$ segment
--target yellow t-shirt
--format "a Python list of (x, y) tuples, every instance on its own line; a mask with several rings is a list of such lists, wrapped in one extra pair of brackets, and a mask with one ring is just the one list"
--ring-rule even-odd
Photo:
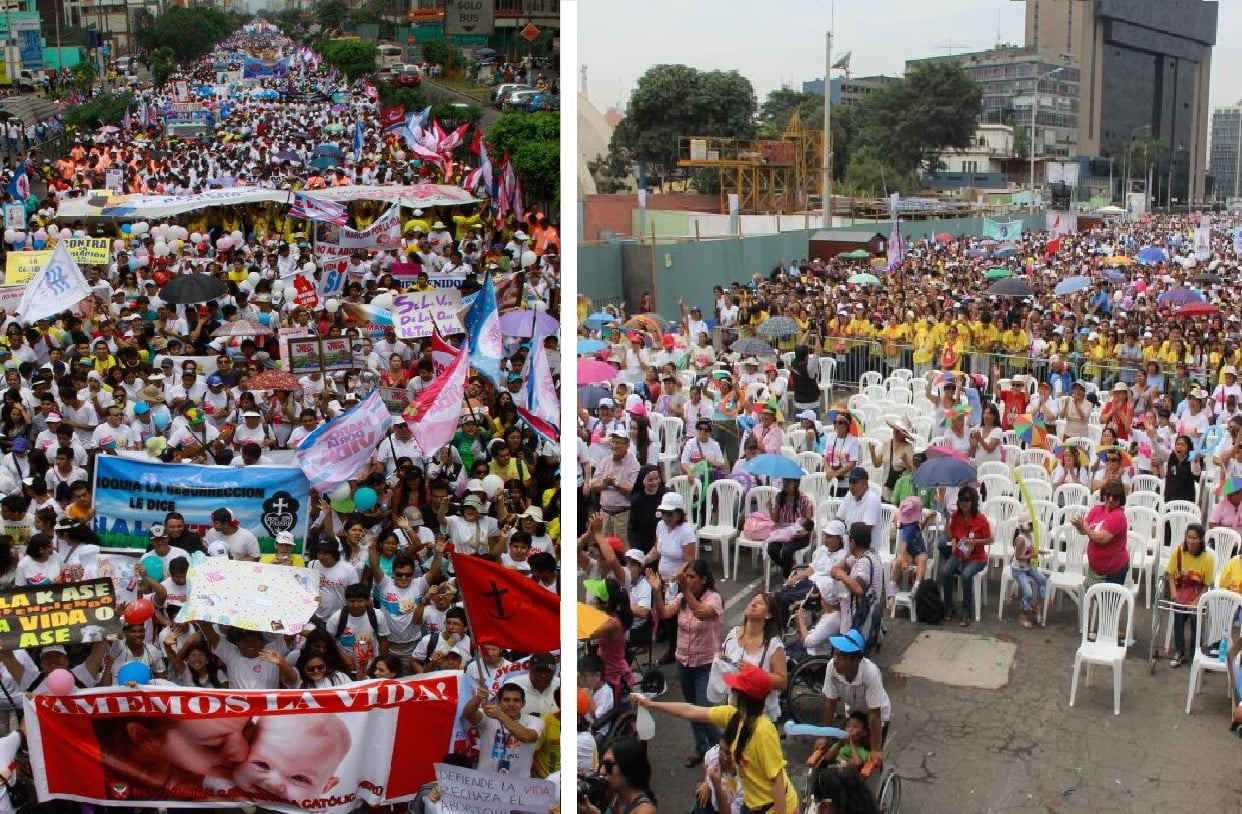
[(1170, 557), (1164, 573), (1174, 578), (1179, 572), (1178, 566), (1180, 561), (1180, 573), (1198, 573), (1204, 586), (1210, 586), (1213, 582), (1215, 571), (1215, 565), (1213, 553), (1205, 549), (1198, 555), (1191, 555), (1184, 549), (1180, 549), (1180, 558), (1177, 549)]
[(532, 776), (538, 778), (544, 778), (560, 770), (560, 753), (561, 719), (559, 713), (546, 713), (541, 716), (543, 724), (543, 731), (536, 745), (532, 761)]
[(1242, 556), (1235, 556), (1228, 561), (1221, 574), (1218, 587), (1221, 589), (1242, 593)]
[[(796, 812), (798, 807), (797, 793), (786, 772), (786, 763), (776, 726), (764, 715), (760, 715), (756, 720), (752, 735), (747, 744), (744, 754), (735, 756), (742, 782), (744, 806), (751, 809), (760, 809), (773, 803), (772, 784), (778, 776), (783, 775), (786, 791), (785, 812)], [(723, 730), (738, 711), (733, 705), (717, 705), (708, 710), (710, 722)]]

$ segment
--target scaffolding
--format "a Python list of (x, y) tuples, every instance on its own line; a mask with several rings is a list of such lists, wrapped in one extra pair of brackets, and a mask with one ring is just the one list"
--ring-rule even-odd
[(729, 212), (729, 195), (737, 194), (739, 214), (785, 214), (818, 210), (821, 206), (823, 166), (823, 132), (803, 129), (799, 115), (795, 112), (781, 138), (752, 140), (706, 137), (683, 137), (679, 138), (678, 167), (698, 169), (714, 169), (718, 172), (722, 213)]

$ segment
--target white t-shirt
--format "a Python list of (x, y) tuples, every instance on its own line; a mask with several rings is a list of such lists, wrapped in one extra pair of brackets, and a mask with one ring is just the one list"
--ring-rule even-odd
[[(366, 666), (379, 654), (379, 637), (387, 638), (389, 634), (389, 626), (384, 614), (372, 611), (375, 615), (376, 625), (373, 630), (370, 620), (370, 614), (365, 612), (360, 616), (354, 616), (343, 610), (328, 622), (332, 626), (328, 631), (335, 635), (338, 643), (353, 654), (355, 663)], [(337, 629), (342, 631), (336, 636)], [(342, 621), (342, 615), (348, 615)], [(344, 628), (340, 627), (344, 620)]]
[(871, 549), (878, 552), (882, 550), (882, 514), (880, 497), (873, 491), (869, 489), (860, 500), (848, 493), (842, 503), (838, 512), (837, 518), (845, 524), (847, 531), (853, 523), (860, 522), (871, 526), (872, 531), (871, 542)]
[(131, 662), (140, 662), (148, 666), (152, 673), (162, 673), (166, 671), (166, 664), (164, 656), (158, 647), (148, 642), (143, 642), (143, 652), (136, 656), (125, 643), (115, 642), (110, 651), (114, 659), (112, 667), (112, 671), (114, 678), (118, 675), (123, 666)]
[(685, 562), (683, 546), (695, 543), (696, 536), (693, 524), (684, 521), (675, 527), (671, 528), (662, 520), (657, 525), (657, 535), (656, 548), (660, 555), (658, 566), (659, 575), (667, 581)]
[(425, 594), (429, 587), (426, 578), (421, 576), (411, 580), (408, 586), (402, 588), (390, 577), (385, 576), (378, 588), (380, 614), (388, 626), (390, 644), (408, 644), (414, 642), (419, 634), (419, 627), (413, 623), (413, 614), (418, 598)]
[(257, 538), (253, 533), (244, 528), (238, 527), (232, 534), (226, 535), (214, 529), (207, 532), (204, 541), (210, 552), (213, 543), (217, 541), (223, 541), (227, 547), (230, 559), (239, 559), (243, 557), (250, 557), (257, 560), (261, 554)]
[(845, 711), (880, 709), (882, 721), (889, 721), (891, 717), (891, 706), (889, 697), (883, 686), (880, 670), (870, 659), (864, 658), (860, 664), (858, 672), (853, 681), (848, 681), (837, 672), (833, 664), (829, 663), (822, 690), (823, 695), (831, 699), (838, 699), (845, 704)]
[[(485, 715), (478, 726), (480, 736), (478, 770), (529, 778), (537, 740), (529, 743), (522, 743), (497, 720)], [(543, 723), (541, 719), (532, 715), (523, 713), (519, 717), (517, 723), (542, 735)]]
[(489, 516), (479, 515), (475, 523), (470, 523), (460, 516), (447, 517), (447, 537), (454, 545), (456, 549), (464, 554), (480, 554), (489, 553), (489, 547), (488, 538), (495, 536), (498, 532), (497, 520)]
[(319, 580), (320, 605), (315, 615), (324, 620), (334, 620), (345, 604), (345, 588), (359, 582), (357, 570), (349, 563), (344, 560), (340, 560), (330, 568), (325, 568), (317, 559), (308, 564), (310, 569)]
[(161, 586), (165, 589), (166, 595), (163, 604), (164, 607), (171, 606), (175, 606), (179, 607), (184, 605), (188, 598), (188, 581), (182, 585), (177, 585), (170, 576), (161, 582)]
[(225, 665), (231, 689), (276, 689), (280, 687), (279, 667), (258, 657), (252, 658), (245, 658), (235, 645), (222, 635), (215, 649), (215, 653)]
[(27, 556), (22, 556), (16, 567), (14, 582), (15, 586), (38, 585), (50, 584), (56, 581), (64, 567), (60, 556), (54, 553), (45, 561), (40, 563)]

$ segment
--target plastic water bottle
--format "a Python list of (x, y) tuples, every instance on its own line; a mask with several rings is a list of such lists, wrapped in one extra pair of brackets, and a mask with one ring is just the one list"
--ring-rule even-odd
[(637, 737), (642, 741), (648, 741), (655, 737), (655, 724), (652, 716), (646, 706), (637, 708), (635, 724)]

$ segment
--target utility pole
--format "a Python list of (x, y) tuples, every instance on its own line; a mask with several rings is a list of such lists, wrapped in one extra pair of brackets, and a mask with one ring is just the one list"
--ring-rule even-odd
[(1037, 77), (1034, 88), (1034, 94), (1032, 103), (1030, 143), (1031, 147), (1030, 166), (1030, 199), (1029, 212), (1033, 213), (1035, 209), (1035, 175), (1036, 141), (1035, 136), (1037, 123), (1036, 122), (1037, 114), (1040, 102), (1040, 84), (1043, 80), (1061, 72), (1064, 68), (1056, 68)]
[(831, 170), (832, 156), (831, 117), (831, 73), (832, 31), (827, 31), (826, 36), (825, 70), (824, 79), (824, 123), (823, 146), (823, 177), (821, 195), (821, 201), (823, 208), (823, 229), (832, 229), (832, 174)]

